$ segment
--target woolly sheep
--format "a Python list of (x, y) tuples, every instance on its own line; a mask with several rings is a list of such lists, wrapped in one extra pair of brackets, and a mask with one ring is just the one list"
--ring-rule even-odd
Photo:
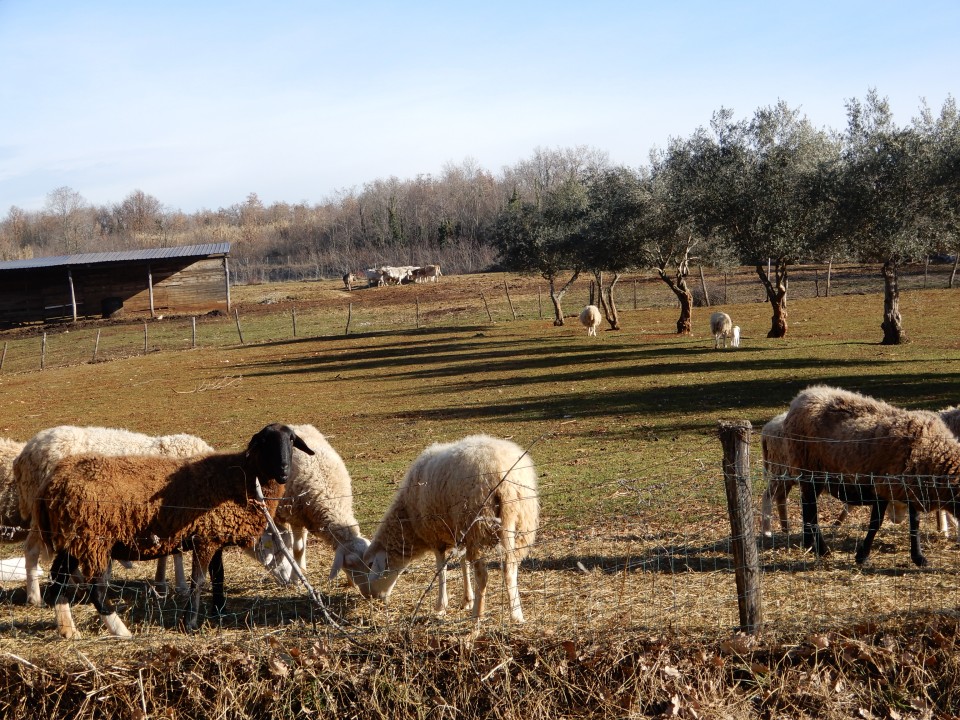
[(362, 561), (370, 568), (368, 578), (357, 585), (364, 596), (387, 599), (400, 574), (414, 560), (432, 550), (435, 556), (439, 593), (435, 609), (442, 613), (447, 608), (446, 551), (462, 549), (476, 576), (476, 595), (471, 587), (466, 566), (464, 570), (464, 607), (473, 602), (473, 615), (478, 623), (484, 612), (487, 571), (485, 551), (498, 545), (504, 552), (503, 573), (513, 621), (524, 622), (517, 585), (519, 561), (529, 552), (538, 527), (539, 506), (535, 465), (526, 452), (513, 442), (484, 435), (473, 435), (452, 443), (431, 445), (413, 462), (369, 546)]
[(587, 332), (588, 336), (597, 336), (597, 330), (602, 322), (602, 316), (599, 308), (593, 305), (588, 305), (580, 312), (579, 319), (582, 325), (587, 328)]
[[(121, 429), (97, 427), (57, 426), (39, 432), (27, 442), (14, 464), (15, 483), (19, 496), (19, 512), (28, 523), (37, 494), (59, 461), (68, 456), (91, 453), (116, 456), (127, 455), (155, 455), (182, 458), (213, 452), (213, 448), (197, 436), (182, 434), (153, 437)], [(34, 605), (42, 605), (37, 570), (43, 545), (35, 529), (28, 535), (24, 549), (25, 555), (27, 602)], [(166, 559), (159, 559), (155, 581), (162, 586), (165, 582)], [(178, 585), (184, 585), (182, 562), (177, 562)]]
[(715, 349), (719, 348), (722, 341), (724, 349), (726, 347), (727, 339), (730, 338), (732, 347), (739, 347), (740, 341), (740, 330), (739, 326), (733, 326), (731, 318), (728, 314), (721, 312), (714, 312), (710, 318), (711, 333), (714, 337), (715, 341)]
[(2, 531), (2, 540), (8, 542), (19, 542), (25, 539), (27, 535), (27, 522), (21, 513), (19, 496), (13, 476), (13, 466), (15, 460), (24, 447), (24, 443), (10, 439), (0, 438), (0, 526), (10, 529)]
[(822, 555), (828, 552), (819, 528), (816, 497), (825, 489), (847, 503), (871, 505), (872, 511), (868, 532), (856, 555), (857, 564), (867, 560), (888, 501), (899, 501), (908, 505), (911, 558), (919, 567), (926, 564), (919, 542), (919, 512), (941, 507), (957, 517), (960, 507), (960, 443), (939, 416), (932, 412), (903, 410), (864, 395), (836, 388), (820, 385), (808, 388), (794, 397), (784, 421), (784, 434), (789, 440), (789, 465), (800, 472), (804, 545)]
[(290, 476), (276, 514), (276, 523), (286, 525), (285, 540), (293, 549), (294, 558), (301, 569), (306, 569), (306, 540), (308, 531), (314, 533), (334, 550), (335, 556), (330, 578), (334, 579), (341, 568), (345, 568), (350, 581), (355, 584), (355, 570), (369, 543), (359, 532), (359, 525), (354, 515), (351, 478), (342, 459), (321, 433), (313, 425), (290, 425), (294, 432), (314, 451), (313, 455), (295, 454)]
[(255, 495), (255, 480), (262, 481), (267, 510), (273, 515), (284, 484), (289, 477), (295, 448), (309, 454), (313, 452), (288, 426), (271, 423), (254, 435), (244, 451), (179, 459), (165, 457), (81, 455), (64, 458), (51, 473), (49, 481), (35, 499), (32, 518), (50, 552), (56, 555), (50, 574), (59, 634), (68, 639), (77, 636), (64, 588), (71, 574), (77, 569), (87, 581), (94, 581), (90, 598), (107, 628), (117, 637), (131, 637), (127, 629), (105, 597), (109, 559), (134, 560), (157, 559), (185, 546), (193, 551), (191, 607), (186, 623), (189, 630), (197, 627), (200, 593), (209, 565), (216, 552), (226, 545), (248, 546), (268, 525), (261, 506), (250, 501)]

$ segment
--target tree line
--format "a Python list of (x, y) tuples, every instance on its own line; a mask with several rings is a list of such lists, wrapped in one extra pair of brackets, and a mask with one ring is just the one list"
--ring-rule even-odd
[(626, 270), (652, 269), (680, 301), (677, 333), (690, 333), (692, 300), (689, 278), (691, 267), (708, 265), (721, 270), (741, 265), (754, 267), (773, 311), (769, 337), (786, 335), (789, 267), (804, 262), (854, 261), (879, 264), (884, 280), (883, 343), (896, 344), (906, 340), (899, 308), (898, 267), (933, 254), (953, 258), (952, 287), (960, 254), (960, 116), (951, 96), (937, 113), (923, 103), (909, 125), (897, 125), (887, 101), (871, 89), (864, 98), (847, 101), (847, 127), (841, 131), (818, 127), (784, 101), (740, 119), (724, 108), (688, 137), (673, 137), (640, 168), (616, 165), (604, 151), (588, 147), (536, 149), (531, 156), (494, 174), (470, 160), (445, 166), (439, 175), (374, 180), (357, 189), (341, 190), (317, 204), (276, 202), (266, 207), (254, 192), (231, 207), (185, 213), (138, 189), (116, 204), (94, 206), (69, 187), (55, 188), (43, 209), (32, 213), (13, 206), (0, 223), (0, 259), (231, 241), (235, 275), (242, 281), (332, 277), (382, 264), (441, 264), (447, 274), (499, 268), (539, 274), (548, 282), (557, 325), (563, 324), (563, 293), (585, 272), (596, 280), (597, 299), (612, 329), (620, 326), (612, 289)]

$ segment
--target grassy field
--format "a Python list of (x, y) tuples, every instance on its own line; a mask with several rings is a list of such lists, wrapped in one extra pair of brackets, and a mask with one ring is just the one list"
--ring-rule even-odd
[[(960, 317), (957, 290), (909, 290), (901, 298), (909, 344), (880, 347), (882, 298), (872, 293), (792, 300), (786, 340), (767, 340), (770, 308), (759, 301), (721, 306), (743, 330), (740, 350), (716, 352), (707, 331), (709, 309), (695, 309), (693, 336), (673, 335), (677, 314), (661, 284), (621, 285), (621, 330), (589, 338), (572, 317), (564, 327), (553, 327), (542, 282), (511, 275), (447, 277), (440, 284), (344, 291), (337, 281), (235, 288), (242, 344), (235, 317), (199, 317), (195, 349), (189, 317), (47, 328), (45, 370), (39, 370), (42, 328), (0, 333), (9, 350), (0, 378), (0, 435), (25, 440), (40, 429), (59, 424), (120, 426), (147, 433), (191, 432), (222, 449), (239, 449), (264, 423), (279, 421), (315, 424), (341, 453), (353, 477), (357, 518), (370, 536), (407, 466), (427, 444), (478, 432), (505, 436), (529, 449), (539, 468), (543, 521), (536, 548), (520, 573), (526, 626), (510, 628), (497, 575), (491, 573), (491, 611), (478, 637), (463, 611), (433, 618), (432, 562), (423, 561), (404, 577), (387, 607), (366, 602), (346, 587), (324, 580), (333, 554), (317, 543), (311, 546), (309, 577), (343, 622), (343, 631), (325, 624), (300, 589), (274, 587), (238, 553), (227, 557), (228, 614), (192, 637), (178, 631), (183, 601), (149, 601), (140, 567), (117, 590), (136, 640), (122, 645), (105, 636), (91, 607), (74, 611), (86, 639), (71, 644), (57, 639), (51, 610), (23, 607), (23, 590), (10, 583), (0, 595), (2, 716), (25, 717), (60, 703), (67, 716), (238, 717), (263, 711), (280, 716), (578, 717), (591, 715), (776, 717), (921, 716), (932, 708), (960, 713), (955, 642), (960, 578), (957, 546), (926, 534), (929, 569), (911, 566), (905, 527), (884, 527), (869, 567), (855, 568), (852, 553), (865, 517), (828, 534), (835, 554), (817, 562), (781, 533), (762, 545), (765, 632), (755, 644), (739, 639), (716, 422), (744, 418), (758, 428), (811, 382), (836, 384), (912, 408), (936, 409), (960, 402)], [(569, 315), (579, 310), (588, 292), (581, 282), (565, 303)], [(212, 672), (226, 673), (224, 682), (209, 684)], [(823, 513), (829, 518), (839, 507), (827, 500)], [(90, 362), (99, 329), (98, 362)], [(757, 499), (763, 479), (754, 471)]]

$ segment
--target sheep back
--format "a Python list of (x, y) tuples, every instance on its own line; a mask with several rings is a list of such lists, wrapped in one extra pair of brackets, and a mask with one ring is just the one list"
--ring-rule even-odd
[(602, 322), (602, 316), (599, 308), (594, 305), (588, 305), (583, 308), (579, 316), (579, 319), (582, 325), (588, 328), (597, 328)]
[[(795, 397), (784, 421), (784, 434), (789, 440), (790, 466), (809, 472), (820, 472), (845, 475), (848, 482), (872, 483), (881, 497), (906, 503), (913, 502), (927, 510), (931, 504), (952, 503), (958, 492), (957, 476), (960, 472), (960, 445), (940, 418), (932, 412), (902, 410), (879, 400), (853, 392), (821, 385), (806, 389)], [(942, 476), (955, 476), (951, 481)]]
[(60, 460), (72, 455), (93, 454), (114, 456), (137, 455), (159, 455), (178, 458), (183, 458), (215, 452), (212, 448), (200, 438), (186, 434), (179, 434), (155, 437), (116, 428), (68, 426), (64, 425), (46, 429), (39, 432), (28, 441), (14, 465), (15, 480), (20, 494), (20, 511), (25, 519), (29, 517), (38, 492)]
[(723, 312), (718, 312), (711, 313), (710, 320), (711, 334), (716, 335), (721, 334), (728, 337), (732, 332), (732, 321), (729, 315)]
[(509, 441), (476, 434), (453, 443), (435, 444), (427, 448), (412, 464), (371, 544), (371, 550), (382, 544), (392, 557), (407, 562), (429, 550), (449, 548), (462, 545), (474, 549), (498, 545), (501, 528), (513, 528), (515, 553), (518, 558), (524, 557), (534, 541), (539, 519), (539, 502), (537, 498), (537, 474), (533, 462), (519, 446)]

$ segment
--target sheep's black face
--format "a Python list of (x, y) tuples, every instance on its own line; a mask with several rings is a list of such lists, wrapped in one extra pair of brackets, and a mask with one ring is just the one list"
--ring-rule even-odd
[(257, 475), (262, 481), (275, 480), (281, 484), (285, 484), (291, 473), (293, 450), (296, 448), (310, 455), (315, 454), (292, 429), (285, 425), (275, 423), (266, 426), (253, 437), (248, 446), (247, 456), (255, 467)]

